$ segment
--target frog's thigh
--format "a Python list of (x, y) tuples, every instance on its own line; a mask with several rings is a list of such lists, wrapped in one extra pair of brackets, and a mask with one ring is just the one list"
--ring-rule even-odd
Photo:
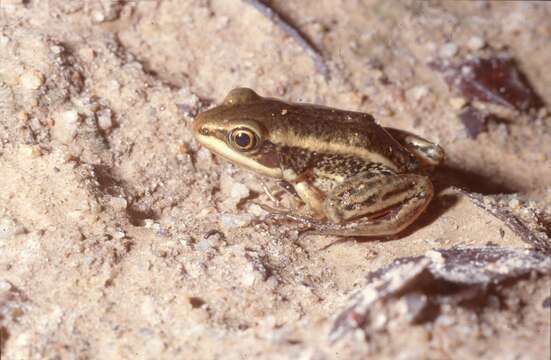
[[(326, 216), (336, 224), (332, 232), (329, 225), (326, 232), (342, 235), (361, 235), (365, 236), (382, 235), (388, 235), (398, 233), (414, 221), (422, 212), (430, 201), (433, 195), (432, 184), (428, 178), (417, 174), (399, 174), (388, 176), (376, 176), (369, 178), (358, 176), (352, 178), (336, 187), (327, 197), (324, 204)], [(340, 224), (352, 219), (362, 217), (369, 217), (380, 216), (374, 219), (358, 222), (353, 228), (347, 224), (342, 226), (339, 233), (338, 228)]]

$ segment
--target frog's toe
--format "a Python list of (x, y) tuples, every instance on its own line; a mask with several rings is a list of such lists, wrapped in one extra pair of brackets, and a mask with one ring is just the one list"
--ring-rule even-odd
[(291, 211), (290, 209), (282, 208), (278, 208), (267, 205), (257, 202), (253, 202), (253, 204), (255, 204), (262, 208), (263, 210), (267, 212), (271, 215), (277, 215), (284, 216), (290, 213)]

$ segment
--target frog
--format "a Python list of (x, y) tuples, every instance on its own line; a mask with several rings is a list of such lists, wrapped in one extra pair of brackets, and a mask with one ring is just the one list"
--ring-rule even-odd
[(385, 237), (399, 234), (412, 224), (424, 211), (435, 194), (429, 171), (444, 161), (445, 153), (441, 146), (413, 133), (395, 128), (382, 126), (368, 113), (344, 110), (313, 104), (288, 102), (274, 98), (261, 96), (249, 88), (240, 87), (230, 91), (221, 104), (198, 114), (192, 122), (192, 132), (199, 143), (216, 155), (236, 165), (262, 176), (276, 179), (296, 198), (297, 206), (286, 209), (264, 205), (263, 208), (273, 214), (306, 224), (311, 233), (323, 235), (368, 237), (379, 236)]

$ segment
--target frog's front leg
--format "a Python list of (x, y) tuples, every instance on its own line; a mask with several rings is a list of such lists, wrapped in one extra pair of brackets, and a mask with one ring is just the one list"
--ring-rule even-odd
[(415, 174), (375, 175), (363, 173), (355, 176), (338, 185), (329, 193), (324, 202), (325, 215), (332, 223), (325, 224), (316, 228), (314, 232), (321, 234), (345, 236), (380, 236), (397, 234), (411, 224), (424, 210), (433, 196), (433, 186), (427, 177)]

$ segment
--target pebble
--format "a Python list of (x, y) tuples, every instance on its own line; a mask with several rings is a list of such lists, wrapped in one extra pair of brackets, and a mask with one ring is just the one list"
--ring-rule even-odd
[(99, 128), (105, 131), (111, 129), (113, 126), (112, 116), (112, 112), (110, 109), (106, 108), (97, 112), (97, 121)]
[(19, 80), (22, 87), (23, 87), (30, 90), (36, 90), (40, 88), (44, 82), (44, 77), (39, 71), (35, 70), (32, 70), (27, 72), (22, 75), (21, 76)]
[(231, 189), (230, 194), (231, 197), (240, 200), (246, 198), (250, 195), (250, 191), (244, 184), (240, 183), (234, 183)]
[(430, 259), (433, 263), (439, 266), (444, 265), (445, 263), (445, 259), (441, 252), (434, 250), (430, 250), (425, 253), (425, 256)]
[(115, 231), (112, 235), (115, 240), (119, 240), (123, 239), (126, 235), (126, 233), (124, 231), (120, 230), (119, 231)]
[(79, 49), (78, 53), (81, 58), (86, 61), (92, 61), (95, 57), (95, 53), (93, 49), (86, 47)]
[(441, 47), (439, 51), (439, 55), (444, 58), (450, 58), (456, 55), (458, 51), (458, 46), (454, 43), (447, 43)]
[(235, 228), (242, 227), (249, 225), (253, 219), (253, 216), (249, 214), (223, 214), (220, 218), (221, 224), (224, 228), (229, 229)]
[(466, 104), (467, 102), (465, 98), (461, 97), (452, 97), (449, 101), (450, 104), (453, 109), (458, 110), (462, 109)]
[(29, 119), (29, 115), (28, 113), (24, 111), (20, 111), (17, 115), (18, 120), (20, 120), (22, 122), (27, 122)]
[(106, 18), (105, 14), (99, 11), (94, 11), (92, 14), (92, 18), (94, 22), (101, 23), (105, 21), (106, 19)]
[(4, 280), (0, 280), (0, 294), (9, 292), (12, 288), (12, 286), (8, 281)]
[(151, 229), (155, 223), (156, 222), (152, 219), (144, 219), (143, 222), (143, 226), (148, 229)]
[(78, 122), (80, 118), (80, 116), (78, 112), (74, 110), (68, 110), (70, 111), (66, 111), (61, 114), (60, 119), (61, 120), (67, 124), (73, 124)]
[(20, 146), (20, 152), (25, 156), (31, 158), (36, 158), (41, 156), (42, 154), (40, 148), (37, 146), (23, 144), (21, 145)]
[(80, 116), (78, 112), (74, 110), (71, 110), (60, 113), (56, 118), (54, 129), (54, 134), (56, 138), (62, 142), (66, 143), (70, 143), (73, 139), (75, 137), (78, 126), (80, 120)]
[(202, 239), (204, 240), (201, 240), (197, 243), (196, 248), (198, 250), (204, 252), (208, 251), (212, 246), (210, 242), (206, 239)]
[(252, 203), (248, 208), (248, 212), (253, 215), (257, 217), (262, 218), (269, 214), (268, 213), (268, 212), (263, 209), (257, 204)]
[(201, 148), (196, 154), (197, 156), (197, 162), (200, 164), (202, 164), (207, 167), (212, 163), (212, 156), (210, 152), (206, 149), (202, 147)]
[(184, 247), (187, 247), (193, 244), (193, 238), (189, 235), (183, 235), (182, 237), (178, 238), (178, 242)]
[(56, 45), (54, 45), (50, 47), (50, 51), (55, 54), (58, 55), (63, 52), (64, 48), (62, 46)]
[(24, 228), (22, 226), (12, 219), (7, 217), (3, 217), (1, 218), (0, 219), (0, 239), (9, 239), (24, 232)]
[(509, 207), (511, 207), (513, 209), (519, 209), (520, 207), (520, 201), (517, 199), (511, 199), (509, 202)]
[(125, 199), (121, 197), (112, 197), (109, 201), (110, 205), (116, 210), (124, 210), (126, 209), (128, 204), (126, 199)]
[(116, 80), (112, 80), (109, 84), (110, 89), (113, 91), (119, 91), (121, 88), (121, 84), (120, 82)]
[(4, 35), (0, 35), (0, 46), (4, 47), (5, 46), (9, 43), (10, 39), (10, 38)]
[(485, 40), (480, 37), (477, 36), (473, 36), (468, 40), (467, 45), (468, 48), (474, 51), (482, 49), (485, 45)]
[(204, 252), (207, 251), (212, 248), (216, 247), (220, 245), (222, 241), (222, 236), (220, 233), (216, 232), (211, 235), (204, 239), (203, 239), (197, 243), (196, 248), (196, 249)]
[(407, 96), (418, 102), (420, 100), (424, 97), (429, 94), (429, 89), (427, 86), (423, 85), (419, 85), (411, 88), (407, 91)]
[(242, 285), (246, 287), (250, 287), (254, 285), (255, 283), (259, 283), (262, 279), (263, 278), (263, 274), (262, 274), (253, 267), (252, 264), (248, 264), (248, 265), (242, 275), (241, 280)]

